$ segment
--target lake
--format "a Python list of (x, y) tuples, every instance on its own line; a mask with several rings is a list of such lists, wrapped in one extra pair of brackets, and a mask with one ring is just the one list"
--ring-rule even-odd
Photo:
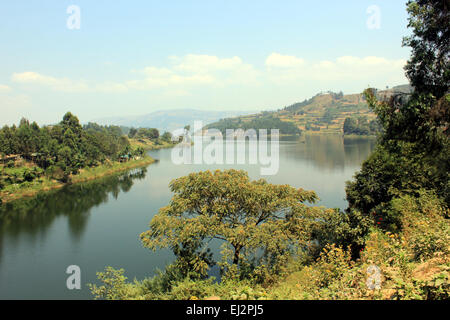
[[(96, 272), (103, 270), (105, 266), (124, 268), (129, 279), (140, 279), (154, 275), (157, 268), (162, 269), (174, 258), (169, 250), (152, 252), (142, 247), (138, 235), (147, 229), (150, 220), (160, 207), (167, 205), (172, 195), (167, 186), (171, 180), (195, 171), (233, 168), (246, 170), (253, 179), (260, 178), (260, 165), (174, 165), (171, 160), (171, 148), (148, 152), (159, 161), (143, 169), (137, 169), (126, 173), (68, 187), (32, 198), (0, 206), (0, 299), (93, 299), (86, 284), (96, 282)], [(304, 137), (285, 137), (280, 140), (280, 167), (277, 175), (264, 177), (271, 183), (289, 185), (315, 191), (321, 199), (318, 205), (344, 209), (348, 206), (345, 200), (345, 181), (350, 180), (375, 146), (375, 139), (367, 137), (347, 138), (336, 135), (312, 135)], [(70, 265), (80, 266), (83, 286), (81, 290), (67, 290), (66, 285), (66, 268)]]

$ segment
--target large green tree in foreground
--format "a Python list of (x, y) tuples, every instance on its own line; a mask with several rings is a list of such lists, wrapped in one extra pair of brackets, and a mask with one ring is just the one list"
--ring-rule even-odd
[(170, 185), (171, 190), (175, 193), (169, 205), (160, 209), (159, 213), (152, 219), (149, 230), (141, 234), (142, 241), (145, 246), (154, 250), (158, 248), (171, 248), (178, 257), (176, 264), (183, 270), (190, 270), (205, 275), (209, 266), (213, 264), (207, 253), (211, 239), (215, 239), (223, 242), (223, 258), (220, 264), (225, 275), (242, 276), (251, 271), (255, 274), (259, 272), (270, 272), (281, 267), (298, 247), (306, 251), (310, 240), (312, 231), (317, 223), (317, 218), (323, 214), (323, 209), (306, 206), (304, 202), (314, 203), (318, 197), (314, 192), (297, 189), (288, 185), (273, 185), (263, 179), (254, 181), (250, 180), (246, 172), (234, 170), (212, 172), (208, 171), (195, 173), (173, 180)]

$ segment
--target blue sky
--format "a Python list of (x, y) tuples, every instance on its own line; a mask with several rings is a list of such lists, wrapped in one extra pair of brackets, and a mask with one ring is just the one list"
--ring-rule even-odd
[[(279, 108), (305, 99), (321, 91), (333, 90), (348, 93), (360, 92), (369, 85), (379, 87), (399, 85), (407, 82), (402, 68), (409, 55), (409, 49), (401, 47), (401, 39), (408, 33), (405, 1), (382, 0), (306, 1), (215, 1), (211, 0), (199, 1), (103, 1), (17, 0), (0, 2), (0, 124), (17, 123), (23, 115), (42, 124), (59, 121), (64, 113), (69, 110), (76, 114), (84, 122), (98, 117), (142, 114), (165, 109), (194, 108), (204, 110), (267, 110)], [(80, 8), (80, 29), (67, 29), (67, 9), (71, 4)], [(368, 28), (367, 20), (379, 22), (379, 28)], [(372, 5), (379, 9), (379, 15), (374, 11), (367, 12)]]

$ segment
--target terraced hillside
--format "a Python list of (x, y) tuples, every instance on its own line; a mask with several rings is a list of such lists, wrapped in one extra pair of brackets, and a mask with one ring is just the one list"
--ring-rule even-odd
[[(239, 127), (246, 128), (249, 124), (260, 123), (273, 123), (275, 127), (278, 119), (284, 122), (288, 122), (293, 124), (302, 131), (311, 132), (334, 133), (342, 132), (343, 125), (346, 118), (351, 117), (357, 118), (362, 117), (366, 117), (369, 122), (377, 117), (369, 109), (363, 94), (351, 94), (345, 95), (341, 92), (339, 93), (327, 92), (325, 93), (320, 93), (310, 99), (286, 107), (275, 111), (267, 111), (249, 115), (223, 119), (217, 122), (210, 124), (205, 128), (216, 128), (221, 129), (226, 127), (231, 129)], [(388, 97), (394, 93), (407, 93), (411, 91), (409, 85), (404, 85), (385, 90), (378, 90), (378, 97)], [(283, 128), (280, 128), (281, 133), (289, 134), (291, 132), (283, 132)]]

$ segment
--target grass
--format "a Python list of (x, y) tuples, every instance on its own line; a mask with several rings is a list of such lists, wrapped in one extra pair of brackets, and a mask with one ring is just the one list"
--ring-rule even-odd
[(345, 134), (344, 136), (347, 140), (347, 138), (351, 139), (366, 138), (377, 138), (377, 135), (365, 135), (349, 134)]
[(110, 162), (107, 164), (92, 168), (87, 168), (80, 170), (80, 174), (72, 176), (72, 183), (75, 183), (87, 181), (99, 178), (115, 173), (135, 168), (140, 167), (146, 166), (156, 161), (149, 156), (146, 156), (137, 160), (133, 160), (126, 162), (121, 163), (117, 162)]
[(131, 146), (134, 148), (140, 147), (144, 149), (145, 150), (156, 150), (166, 148), (171, 148), (175, 146), (178, 142), (170, 142), (158, 139), (159, 140), (152, 140), (145, 138), (132, 138), (134, 139), (130, 139)]

